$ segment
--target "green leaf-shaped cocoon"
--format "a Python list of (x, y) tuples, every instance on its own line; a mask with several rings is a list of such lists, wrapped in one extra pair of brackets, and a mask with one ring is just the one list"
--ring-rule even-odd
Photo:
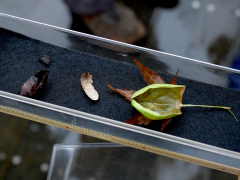
[(185, 86), (184, 85), (162, 84), (153, 84), (143, 88), (135, 93), (133, 95), (131, 98), (131, 102), (132, 106), (136, 108), (142, 115), (149, 119), (154, 120), (158, 120), (170, 118), (182, 114), (181, 110), (180, 110), (182, 106), (182, 97), (185, 90)]

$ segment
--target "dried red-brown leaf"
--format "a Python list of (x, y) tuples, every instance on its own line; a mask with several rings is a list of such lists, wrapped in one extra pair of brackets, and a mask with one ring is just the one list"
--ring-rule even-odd
[(170, 84), (172, 84), (176, 85), (177, 84), (176, 81), (177, 76), (179, 69), (176, 73), (175, 77), (173, 79)]
[(133, 117), (126, 121), (125, 122), (125, 123), (132, 124), (143, 125), (147, 125), (153, 121), (153, 120), (148, 119), (142, 115), (142, 114), (138, 112), (138, 113), (133, 116)]
[(137, 91), (132, 90), (122, 89), (123, 90), (119, 89), (116, 89), (111, 86), (107, 83), (106, 84), (107, 86), (114, 91), (117, 92), (123, 96), (128, 100), (131, 101), (131, 96)]
[(142, 65), (141, 63), (137, 61), (137, 59), (133, 57), (134, 62), (136, 63), (140, 70), (146, 83), (149, 85), (154, 84), (165, 84), (165, 82), (157, 73)]
[[(138, 66), (144, 78), (144, 79), (148, 85), (155, 84), (165, 84), (165, 81), (156, 73), (148, 68), (144, 66), (133, 57), (133, 59)], [(145, 117), (140, 113), (137, 113), (130, 119), (126, 121), (125, 122), (125, 123), (132, 124), (142, 125), (146, 125), (150, 124), (153, 120), (151, 120)], [(170, 119), (161, 120), (161, 127), (160, 131), (163, 131), (167, 125), (171, 122), (172, 118), (168, 118)], [(173, 79), (170, 84), (177, 84), (176, 80), (178, 72), (177, 70), (175, 77)], [(122, 91), (123, 90), (117, 90), (113, 88), (109, 87), (113, 90), (120, 93), (121, 95)], [(132, 96), (134, 93), (130, 95)], [(128, 100), (131, 100), (131, 96), (130, 99)]]
[(171, 122), (172, 118), (168, 118), (170, 119), (165, 119), (161, 121), (161, 127), (160, 131), (162, 132), (167, 125)]
[[(148, 85), (155, 84), (165, 84), (165, 81), (155, 72), (144, 66), (133, 57), (134, 62), (136, 63), (140, 70), (142, 74), (144, 79)], [(141, 125), (146, 125), (150, 124), (153, 120), (151, 120), (145, 117), (140, 113), (138, 111), (138, 113), (133, 116), (133, 117), (126, 121), (124, 123)], [(108, 87), (116, 92), (117, 92), (123, 96), (128, 100), (131, 101), (131, 97), (136, 91), (124, 89), (116, 89), (106, 83)], [(163, 131), (166, 126), (171, 122), (172, 118), (167, 119), (161, 120), (161, 127), (160, 131)], [(177, 72), (170, 84), (177, 84), (176, 81), (178, 70)]]
[(32, 76), (23, 84), (21, 94), (23, 96), (34, 98), (40, 98), (43, 94), (47, 81), (48, 76), (47, 74), (51, 71), (46, 70), (42, 70), (38, 72), (33, 76)]

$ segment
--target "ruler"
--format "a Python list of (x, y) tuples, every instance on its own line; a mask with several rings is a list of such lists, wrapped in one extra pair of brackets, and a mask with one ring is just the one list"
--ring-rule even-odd
[(72, 125), (45, 118), (19, 110), (4, 106), (0, 106), (0, 112), (15, 116), (26, 119), (45, 124), (72, 131), (86, 135), (102, 139), (108, 141), (124, 145), (138, 149), (161, 155), (172, 158), (203, 166), (232, 174), (236, 175), (240, 175), (240, 168), (236, 168), (217, 163), (186, 155), (170, 151), (155, 147), (140, 143), (121, 138), (103, 133)]

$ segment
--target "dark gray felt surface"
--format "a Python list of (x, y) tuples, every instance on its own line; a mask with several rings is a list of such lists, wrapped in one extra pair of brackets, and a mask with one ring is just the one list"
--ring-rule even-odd
[[(122, 88), (137, 90), (146, 86), (139, 69), (135, 66), (124, 64), (71, 50), (58, 47), (35, 40), (0, 28), (0, 90), (16, 94), (20, 94), (23, 83), (31, 76), (41, 69), (50, 70), (46, 91), (41, 100), (47, 102), (105, 117), (120, 121), (125, 121), (132, 117), (137, 111), (131, 105), (129, 101), (111, 90), (106, 86), (106, 82), (116, 88), (124, 89)], [(191, 107), (182, 109), (183, 114), (174, 118), (168, 127), (163, 131), (166, 133), (234, 151), (240, 152), (240, 123), (237, 123), (230, 113), (225, 110)], [(186, 86), (186, 90), (183, 97), (183, 104), (201, 104), (225, 106), (230, 106), (238, 119), (240, 120), (240, 92), (238, 91), (206, 84), (178, 77), (177, 82)], [(87, 97), (81, 88), (80, 79), (81, 75), (88, 70), (93, 77), (94, 84), (95, 89), (99, 92), (100, 98), (97, 102), (94, 102)], [(47, 55), (51, 57), (51, 62), (49, 66), (43, 64), (38, 61), (38, 57), (42, 55)], [(156, 130), (160, 129), (160, 122), (155, 120), (152, 124), (146, 127)], [(170, 82), (174, 75), (161, 74), (166, 82)]]

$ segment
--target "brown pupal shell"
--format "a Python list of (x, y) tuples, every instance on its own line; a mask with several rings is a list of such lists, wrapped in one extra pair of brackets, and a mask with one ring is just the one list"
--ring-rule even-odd
[(23, 84), (21, 94), (23, 96), (34, 98), (38, 99), (39, 98), (42, 96), (47, 82), (48, 75), (47, 74), (51, 71), (46, 70), (42, 70), (38, 72), (33, 76), (32, 76)]

